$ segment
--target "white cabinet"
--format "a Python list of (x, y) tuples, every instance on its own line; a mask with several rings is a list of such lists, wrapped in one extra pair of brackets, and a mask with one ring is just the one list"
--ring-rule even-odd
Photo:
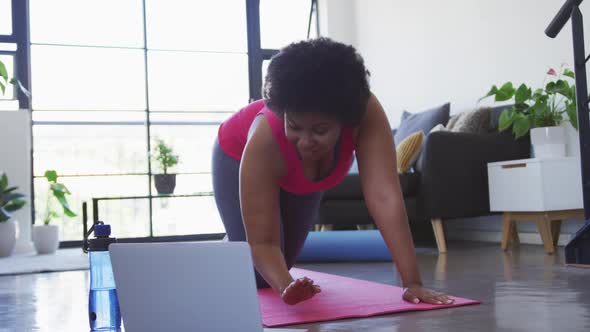
[(580, 161), (578, 157), (561, 157), (563, 158), (540, 159), (527, 159), (488, 163), (488, 174), (490, 205), (491, 211), (503, 212), (510, 211), (548, 211), (578, 209), (583, 208), (581, 173)]

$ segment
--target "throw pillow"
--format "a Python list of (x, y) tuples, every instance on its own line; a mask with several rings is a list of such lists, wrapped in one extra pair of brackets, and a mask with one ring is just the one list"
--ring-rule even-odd
[(422, 144), (425, 136), (421, 130), (412, 134), (407, 137), (400, 143), (396, 146), (397, 162), (397, 169), (399, 174), (404, 173), (409, 170), (411, 166), (415, 163), (420, 153), (422, 148)]
[(430, 130), (429, 134), (434, 132), (441, 131), (448, 131), (448, 130), (443, 124), (439, 124), (437, 125), (433, 128)]
[(490, 125), (490, 108), (481, 108), (474, 111), (460, 113), (456, 122), (448, 129), (452, 132), (472, 133), (476, 134), (488, 132)]
[(446, 126), (446, 128), (450, 131), (454, 126), (457, 121), (461, 115), (463, 113), (458, 113), (460, 114), (456, 114), (452, 116), (451, 116)]
[(413, 114), (406, 111), (404, 111), (401, 118), (401, 122), (395, 133), (395, 142), (400, 142), (410, 135), (418, 131), (422, 131), (426, 135), (438, 124), (445, 124), (449, 121), (450, 103), (445, 103), (445, 104), (423, 112)]

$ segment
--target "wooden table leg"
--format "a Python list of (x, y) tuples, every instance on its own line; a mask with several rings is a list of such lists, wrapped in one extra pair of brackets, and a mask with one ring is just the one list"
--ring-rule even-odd
[(510, 233), (511, 235), (509, 241), (510, 241), (512, 248), (514, 248), (519, 247), (520, 243), (518, 231), (517, 226), (517, 222), (513, 221), (512, 220)]
[(554, 246), (557, 247), (560, 235), (561, 226), (562, 222), (561, 220), (555, 220), (551, 222), (551, 232)]
[(511, 220), (510, 213), (506, 211), (503, 215), (502, 239), (501, 246), (502, 250), (505, 252), (510, 244), (512, 236), (511, 232), (513, 231), (513, 221)]
[(545, 216), (546, 217), (536, 220), (538, 228), (546, 253), (553, 254), (555, 250), (552, 237), (551, 230), (551, 220)]
[(321, 231), (332, 231), (333, 229), (333, 225), (331, 224), (325, 224), (321, 226)]
[(442, 221), (442, 219), (438, 218), (433, 218), (435, 219), (431, 219), (431, 222), (433, 229), (437, 246), (439, 253), (446, 253), (447, 251), (446, 241), (444, 233), (444, 229)]

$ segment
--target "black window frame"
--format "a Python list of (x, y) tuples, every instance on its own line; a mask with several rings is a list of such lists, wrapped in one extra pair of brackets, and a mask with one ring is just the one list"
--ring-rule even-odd
[[(24, 88), (34, 93), (31, 88), (31, 54), (29, 0), (12, 0), (12, 35), (0, 35), (0, 42), (16, 44), (16, 51), (2, 51), (3, 54), (10, 54), (14, 55), (15, 78), (19, 80)], [(249, 101), (257, 100), (262, 98), (262, 88), (263, 84), (262, 69), (263, 62), (270, 59), (280, 51), (276, 49), (265, 49), (261, 48), (260, 15), (260, 0), (244, 0), (246, 4), (247, 48), (249, 84)], [(167, 241), (190, 240), (208, 240), (220, 238), (223, 234), (201, 234), (170, 236), (153, 236), (153, 222), (152, 197), (149, 199), (150, 237), (144, 238), (134, 238), (124, 239), (130, 242), (139, 241)], [(149, 99), (148, 86), (147, 35), (145, 0), (143, 0), (144, 60), (146, 99), (146, 131), (147, 149), (146, 154), (150, 152), (151, 128)], [(308, 0), (310, 8), (307, 37), (309, 38), (312, 20), (315, 14), (316, 33), (319, 37), (319, 23), (318, 0)], [(18, 101), (19, 109), (33, 112), (31, 98), (13, 87)], [(34, 179), (41, 176), (34, 176), (34, 151), (31, 147), (31, 191), (33, 198), (35, 194)], [(149, 196), (152, 196), (152, 162), (148, 157), (148, 171), (139, 175), (147, 175), (149, 183)], [(60, 242), (60, 247), (81, 247), (82, 240)], [(35, 212), (34, 199), (31, 199), (31, 216), (33, 225), (35, 222)], [(83, 175), (63, 175), (63, 177), (84, 177), (97, 175), (85, 174)], [(30, 129), (32, 145), (34, 144), (33, 130)], [(32, 129), (34, 123), (31, 119), (29, 125)], [(51, 124), (60, 124), (53, 121)]]

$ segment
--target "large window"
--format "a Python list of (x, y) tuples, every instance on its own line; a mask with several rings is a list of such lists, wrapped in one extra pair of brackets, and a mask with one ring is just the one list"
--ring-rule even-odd
[[(17, 46), (16, 41), (16, 37), (14, 36), (12, 14), (12, 0), (0, 0), (0, 60), (4, 65), (4, 69), (6, 69), (9, 78), (16, 76), (15, 75), (15, 59)], [(15, 97), (15, 88), (0, 78), (0, 82), (3, 87), (3, 91), (0, 91), (0, 111), (17, 110), (18, 108), (18, 103)]]
[[(71, 202), (79, 217), (58, 219), (62, 241), (78, 241), (82, 239), (81, 203), (97, 197), (148, 197), (144, 198), (101, 201), (99, 207), (100, 219), (113, 225), (115, 235), (120, 238), (224, 233), (212, 196), (157, 198), (151, 175), (159, 171), (148, 155), (154, 138), (159, 137), (171, 145), (182, 161), (173, 171), (178, 174), (175, 194), (182, 195), (212, 191), (210, 172), (211, 149), (219, 123), (253, 99), (259, 98), (264, 66), (277, 49), (293, 41), (316, 36), (315, 1), (291, 0), (199, 0), (114, 0), (92, 1), (66, 0), (30, 0), (31, 75), (33, 98), (33, 141), (35, 208), (37, 221), (46, 210), (48, 185), (43, 175), (46, 170), (55, 169), (72, 192)], [(6, 0), (0, 0), (0, 14), (5, 5)], [(5, 27), (1, 20), (0, 34)]]
[(12, 27), (12, 5), (11, 0), (0, 0), (0, 35), (9, 36), (13, 34)]

